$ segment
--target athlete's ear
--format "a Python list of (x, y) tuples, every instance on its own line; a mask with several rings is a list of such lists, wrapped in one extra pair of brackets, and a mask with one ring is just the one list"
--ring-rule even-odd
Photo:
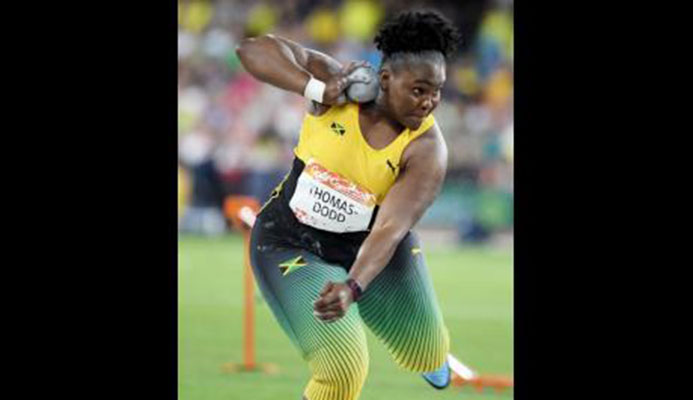
[(390, 66), (383, 66), (380, 71), (379, 76), (380, 86), (381, 90), (386, 91), (388, 90), (390, 83), (391, 78), (392, 80), (392, 72), (389, 67)]

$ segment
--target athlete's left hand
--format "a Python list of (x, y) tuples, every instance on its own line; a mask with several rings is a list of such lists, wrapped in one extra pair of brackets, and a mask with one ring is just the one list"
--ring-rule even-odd
[(333, 322), (343, 317), (353, 301), (351, 289), (346, 283), (340, 283), (328, 282), (321, 291), (318, 298), (314, 303), (314, 315), (319, 319), (325, 322)]

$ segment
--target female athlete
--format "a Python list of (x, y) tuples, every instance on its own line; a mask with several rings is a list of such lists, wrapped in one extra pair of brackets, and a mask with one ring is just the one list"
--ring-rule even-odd
[(236, 50), (245, 69), (258, 80), (309, 98), (309, 111), (304, 118), (292, 168), (260, 211), (251, 236), (251, 262), (258, 285), (278, 322), (308, 363), (312, 375), (303, 393), (303, 400), (357, 400), (367, 375), (369, 361), (364, 326), (368, 327), (384, 344), (397, 364), (408, 370), (421, 373), (436, 388), (445, 388), (451, 381), (447, 361), (449, 338), (434, 292), (418, 238), (411, 229), (439, 193), (446, 172), (447, 148), (432, 113), (440, 101), (440, 92), (446, 78), (446, 58), (455, 50), (460, 35), (451, 23), (435, 11), (407, 11), (382, 26), (374, 39), (383, 59), (378, 75), (380, 90), (376, 99), (363, 105), (344, 101), (345, 89), (357, 79), (348, 75), (364, 63), (352, 62), (345, 66), (327, 55), (274, 35), (245, 39)]

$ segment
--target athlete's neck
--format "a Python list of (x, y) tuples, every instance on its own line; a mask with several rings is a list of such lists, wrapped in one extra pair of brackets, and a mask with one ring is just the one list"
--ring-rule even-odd
[(373, 122), (384, 122), (391, 126), (396, 132), (402, 132), (406, 127), (398, 122), (394, 117), (387, 106), (382, 90), (374, 101), (361, 105), (361, 111), (365, 113)]

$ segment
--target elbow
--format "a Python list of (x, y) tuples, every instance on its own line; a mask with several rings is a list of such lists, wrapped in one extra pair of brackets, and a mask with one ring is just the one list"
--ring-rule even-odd
[(267, 34), (256, 37), (249, 37), (242, 39), (240, 43), (236, 46), (236, 52), (239, 56), (243, 54), (246, 54), (267, 45), (270, 42), (275, 40), (275, 37), (271, 34)]
[(256, 38), (244, 38), (238, 45), (235, 50), (236, 54), (241, 62), (245, 65), (247, 61), (249, 53), (252, 53), (252, 50), (256, 42)]
[(235, 50), (236, 54), (243, 65), (247, 68), (250, 63), (256, 58), (256, 55), (262, 53), (264, 48), (269, 44), (269, 42), (274, 40), (273, 35), (269, 34), (260, 36), (244, 38), (237, 46)]

